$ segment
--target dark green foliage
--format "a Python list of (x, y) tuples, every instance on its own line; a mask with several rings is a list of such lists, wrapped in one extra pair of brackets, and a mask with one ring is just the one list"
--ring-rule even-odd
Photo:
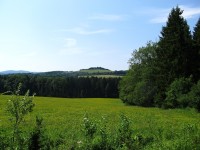
[(43, 118), (41, 118), (37, 116), (36, 117), (36, 125), (34, 130), (31, 134), (29, 142), (29, 149), (32, 150), (36, 150), (40, 149), (44, 146), (42, 142), (44, 142), (44, 131), (43, 122)]
[(189, 106), (190, 100), (187, 95), (189, 92), (193, 84), (192, 83), (191, 78), (180, 78), (175, 80), (171, 83), (171, 84), (167, 92), (166, 93), (166, 97), (164, 105), (165, 108), (177, 108), (179, 107), (184, 108), (188, 106)]
[(9, 135), (7, 131), (1, 127), (0, 130), (0, 149), (3, 150), (8, 148), (9, 146), (10, 139)]
[(108, 78), (86, 77), (46, 77), (30, 75), (9, 75), (5, 76), (0, 76), (0, 84), (2, 80), (2, 85), (3, 87), (1, 92), (14, 90), (15, 88), (14, 86), (21, 82), (22, 86), (21, 91), (25, 93), (25, 89), (30, 89), (31, 93), (36, 92), (38, 97), (39, 96), (60, 97), (79, 97), (83, 98), (90, 97), (98, 97), (102, 98), (106, 97), (111, 98), (117, 98), (119, 94), (118, 89), (118, 84), (121, 78)]
[(198, 69), (193, 69), (194, 75), (195, 82), (196, 81), (200, 79), (200, 60), (199, 62), (200, 58), (200, 17), (199, 20), (197, 22), (196, 26), (194, 27), (193, 38), (193, 46), (195, 54), (193, 56), (193, 67), (191, 68), (196, 68)]
[(192, 83), (192, 82), (191, 78), (181, 78), (177, 79), (173, 82), (172, 83), (166, 94), (167, 96), (165, 100), (164, 107), (167, 108), (174, 108), (181, 107), (179, 108), (191, 107), (196, 108), (199, 112), (200, 110), (200, 79), (197, 83), (197, 84)]
[[(187, 95), (190, 90), (191, 86), (197, 82), (200, 78), (200, 18), (198, 21), (194, 29), (193, 38), (186, 20), (182, 16), (183, 11), (177, 6), (171, 10), (166, 25), (162, 29), (160, 38), (158, 43), (149, 43), (144, 47), (138, 49), (138, 51), (133, 52), (132, 57), (130, 60), (130, 68), (128, 72), (124, 78), (120, 82), (119, 88), (120, 90), (120, 97), (123, 102), (133, 105), (146, 106), (154, 106), (170, 108), (175, 108), (179, 107), (183, 108), (188, 107), (198, 107), (191, 104), (192, 100), (191, 94)], [(198, 105), (197, 101), (194, 105)]]
[(193, 87), (192, 87), (188, 97), (189, 97), (190, 101), (190, 105), (189, 106), (196, 108), (200, 113), (200, 80), (196, 83), (198, 84), (193, 85)]
[(48, 135), (43, 122), (43, 118), (41, 117), (36, 116), (36, 125), (33, 131), (30, 135), (29, 143), (28, 148), (29, 146), (29, 150), (36, 150), (40, 149), (44, 150), (48, 150), (56, 148), (58, 148), (59, 145), (63, 144), (64, 141), (63, 140), (62, 136), (58, 135), (60, 136), (56, 137), (56, 139), (50, 139), (52, 138)]
[(191, 56), (193, 55), (192, 42), (192, 37), (187, 22), (182, 16), (183, 11), (178, 7), (172, 9), (171, 13), (169, 15), (168, 20), (165, 27), (162, 28), (160, 40), (158, 43), (159, 47), (156, 51), (157, 56), (156, 63), (157, 68), (158, 68), (155, 73), (157, 76), (156, 80), (156, 84), (158, 88), (158, 92), (157, 95), (159, 95), (157, 101), (161, 101), (161, 104), (165, 97), (165, 92), (168, 86), (177, 78), (184, 77), (188, 77), (192, 75), (191, 66), (192, 61)]

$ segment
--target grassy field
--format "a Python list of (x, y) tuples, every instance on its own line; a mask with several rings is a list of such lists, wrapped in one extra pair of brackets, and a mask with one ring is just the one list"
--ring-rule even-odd
[(83, 69), (81, 70), (79, 71), (82, 72), (83, 72), (91, 74), (96, 73), (109, 73), (113, 71), (101, 69)]
[[(162, 144), (161, 146), (160, 144), (161, 150), (164, 143), (167, 150), (167, 145), (177, 144), (175, 142), (179, 139), (175, 139), (184, 134), (186, 134), (191, 126), (195, 128), (195, 132), (200, 133), (200, 113), (198, 113), (192, 109), (180, 110), (182, 109), (166, 110), (155, 108), (147, 108), (132, 106), (127, 106), (122, 103), (119, 99), (108, 99), (94, 98), (84, 99), (76, 98), (78, 99), (63, 98), (41, 97), (35, 97), (34, 101), (35, 105), (33, 112), (26, 117), (26, 121), (23, 123), (25, 130), (31, 130), (35, 123), (35, 116), (38, 115), (42, 116), (44, 119), (45, 127), (49, 135), (56, 138), (58, 136), (62, 135), (66, 142), (66, 145), (69, 145), (75, 141), (79, 141), (81, 138), (81, 130), (83, 122), (84, 114), (87, 113), (90, 118), (98, 122), (103, 117), (102, 116), (106, 119), (108, 128), (109, 128), (111, 133), (114, 133), (116, 128), (119, 123), (119, 117), (121, 113), (125, 114), (129, 119), (130, 117), (132, 127), (135, 134), (141, 134), (145, 136), (151, 135), (159, 138), (158, 142)], [(6, 103), (10, 96), (4, 96), (0, 95), (0, 128), (4, 128), (8, 129), (11, 128), (8, 114), (6, 112)], [(159, 145), (155, 142), (146, 149), (153, 149)], [(167, 139), (168, 136), (174, 138), (173, 141), (170, 137), (168, 141)]]
[(78, 76), (81, 77), (91, 77), (104, 78), (122, 78), (124, 76), (116, 75), (91, 75), (87, 76)]

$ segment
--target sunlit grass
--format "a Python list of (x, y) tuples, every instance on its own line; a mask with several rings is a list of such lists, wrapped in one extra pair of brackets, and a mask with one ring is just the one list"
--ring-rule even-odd
[[(106, 119), (109, 127), (114, 130), (119, 122), (119, 116), (122, 112), (129, 117), (132, 123), (134, 131), (145, 135), (154, 134), (155, 129), (162, 128), (167, 132), (180, 131), (182, 127), (188, 124), (196, 124), (200, 129), (200, 113), (198, 113), (192, 109), (187, 109), (183, 110), (181, 109), (165, 110), (157, 108), (148, 108), (133, 106), (128, 106), (123, 103), (118, 99), (100, 98), (63, 98), (41, 97), (35, 97), (34, 101), (35, 105), (33, 112), (26, 117), (26, 122), (24, 122), (24, 127), (28, 130), (34, 126), (35, 122), (35, 116), (38, 115), (42, 116), (44, 119), (45, 126), (49, 134), (54, 135), (61, 133), (65, 136), (66, 139), (70, 138), (75, 137), (77, 138), (81, 136), (81, 125), (83, 122), (83, 117), (86, 112), (90, 117), (95, 120), (99, 120), (103, 115)], [(8, 113), (6, 113), (6, 103), (10, 96), (0, 95), (0, 127), (9, 127), (10, 123)]]

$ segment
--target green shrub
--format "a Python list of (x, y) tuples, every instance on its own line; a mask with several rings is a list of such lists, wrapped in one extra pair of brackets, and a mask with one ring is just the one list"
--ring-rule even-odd
[(21, 124), (24, 120), (25, 116), (32, 111), (34, 106), (33, 100), (34, 94), (31, 98), (29, 95), (29, 89), (22, 98), (22, 96), (20, 96), (21, 85), (22, 87), (21, 82), (15, 92), (12, 92), (12, 96), (11, 97), (8, 101), (7, 106), (7, 111), (10, 115), (11, 116), (10, 119), (13, 129), (13, 135), (11, 139), (10, 146), (12, 150), (12, 148), (17, 149), (25, 149), (25, 148), (27, 145), (27, 138), (22, 131), (20, 125), (21, 127)]
[(126, 147), (130, 149), (132, 148), (132, 144), (133, 138), (132, 139), (133, 129), (132, 131), (131, 124), (130, 119), (129, 119), (123, 114), (121, 114), (120, 117), (120, 123), (118, 128), (116, 141), (117, 147)]
[(135, 87), (133, 93), (133, 97), (132, 97), (136, 105), (143, 106), (152, 106), (153, 104), (153, 100), (155, 93), (155, 87), (153, 85), (152, 86), (150, 82), (144, 81), (140, 81), (142, 82), (138, 82)]
[(46, 131), (45, 126), (43, 122), (43, 118), (38, 116), (36, 116), (36, 125), (34, 129), (30, 135), (29, 144), (29, 150), (36, 150), (40, 149), (45, 150), (53, 149), (57, 148), (64, 143), (64, 140), (62, 136), (60, 136), (60, 135), (53, 139), (52, 138), (52, 137), (47, 134), (47, 129)]
[(137, 149), (141, 149), (154, 140), (150, 137), (144, 137), (143, 135), (134, 133), (132, 128), (130, 119), (125, 115), (123, 114), (120, 115), (120, 122), (117, 127), (115, 131), (115, 133), (110, 133), (108, 129), (107, 130), (106, 122), (105, 118), (102, 117), (101, 121), (100, 119), (98, 126), (95, 122), (88, 118), (88, 117), (87, 113), (84, 118), (83, 127), (84, 138), (85, 139), (78, 141), (76, 146), (73, 146), (73, 149), (90, 150), (116, 150), (114, 149), (121, 150)]
[(184, 108), (188, 106), (189, 106), (189, 100), (187, 96), (187, 95), (190, 91), (191, 88), (193, 84), (192, 83), (191, 78), (180, 78), (175, 80), (171, 83), (171, 84), (167, 92), (166, 93), (166, 97), (164, 105), (165, 108), (178, 108), (176, 107)]
[(189, 91), (189, 96), (188, 96), (190, 100), (190, 106), (196, 108), (200, 113), (200, 80), (196, 83), (198, 84), (193, 85), (193, 88), (192, 86), (190, 93)]
[(29, 142), (29, 149), (32, 150), (41, 149), (43, 147), (44, 137), (44, 131), (43, 122), (43, 118), (36, 116), (36, 124), (35, 128), (31, 134), (31, 136)]
[(8, 148), (9, 146), (10, 137), (9, 136), (6, 130), (2, 128), (0, 128), (0, 149), (2, 149), (3, 150)]

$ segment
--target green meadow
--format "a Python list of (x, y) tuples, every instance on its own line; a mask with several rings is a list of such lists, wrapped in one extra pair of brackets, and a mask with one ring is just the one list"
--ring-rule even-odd
[[(85, 113), (86, 115), (98, 125), (101, 123), (98, 121), (105, 117), (108, 132), (114, 135), (119, 124), (120, 114), (126, 115), (130, 120), (134, 135), (142, 135), (145, 137), (153, 137), (154, 140), (145, 146), (144, 149), (155, 149), (156, 147), (159, 149), (167, 149), (181, 143), (182, 142), (184, 143), (193, 137), (194, 137), (194, 141), (189, 141), (196, 145), (200, 144), (198, 140), (200, 140), (200, 113), (198, 113), (193, 109), (170, 109), (166, 110), (157, 108), (148, 108), (133, 106), (128, 106), (123, 103), (118, 99), (96, 98), (63, 98), (41, 97), (35, 97), (34, 100), (35, 106), (32, 112), (25, 117), (25, 120), (22, 125), (24, 130), (27, 131), (32, 130), (35, 124), (35, 116), (38, 115), (43, 117), (46, 131), (52, 138), (57, 138), (61, 136), (64, 142), (60, 149), (69, 147), (71, 145), (82, 139), (82, 126)], [(6, 104), (10, 97), (11, 96), (0, 95), (0, 128), (4, 128), (8, 131), (12, 128), (9, 119), (9, 115), (6, 111)]]

